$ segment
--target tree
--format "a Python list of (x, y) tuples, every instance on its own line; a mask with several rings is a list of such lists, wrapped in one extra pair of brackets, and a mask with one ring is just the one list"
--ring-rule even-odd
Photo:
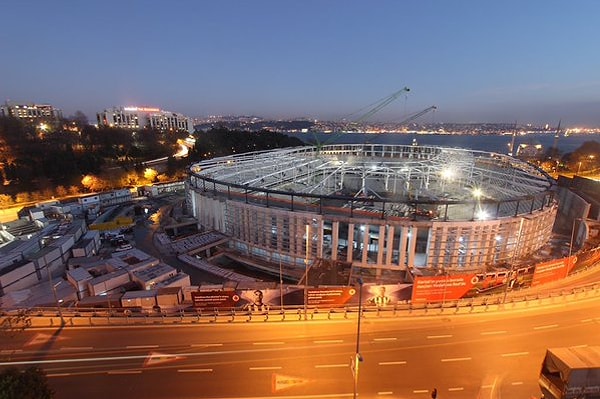
[(11, 367), (4, 370), (0, 373), (0, 399), (50, 399), (54, 397), (54, 393), (48, 384), (47, 378), (44, 371), (37, 367), (29, 367), (22, 372), (15, 367)]
[(10, 195), (4, 194), (0, 194), (0, 208), (5, 207), (7, 207), (13, 204), (14, 203), (13, 199)]
[(72, 121), (78, 126), (80, 130), (84, 129), (82, 128), (88, 125), (88, 119), (86, 115), (81, 111), (77, 110), (74, 115), (69, 118)]
[(15, 200), (16, 203), (23, 203), (30, 202), (31, 200), (31, 196), (29, 192), (21, 192), (17, 194)]
[(68, 192), (66, 188), (62, 185), (60, 185), (56, 187), (56, 194), (59, 198), (67, 196)]

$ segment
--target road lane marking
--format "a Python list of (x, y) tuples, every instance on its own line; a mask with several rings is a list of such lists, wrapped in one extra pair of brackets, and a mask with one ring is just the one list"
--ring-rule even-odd
[(333, 368), (348, 367), (348, 364), (330, 364), (326, 365), (315, 365), (315, 368)]
[(591, 318), (587, 318), (589, 319), (584, 319), (580, 321), (584, 323), (591, 322), (595, 319)]
[(208, 369), (181, 369), (177, 370), (178, 372), (183, 373), (190, 373), (207, 372), (211, 372), (214, 370), (210, 368), (206, 368)]
[(377, 364), (382, 365), (403, 365), (407, 363), (406, 361), (390, 361), (388, 362), (380, 362)]
[(207, 344), (192, 344), (189, 346), (194, 347), (219, 347), (224, 345), (221, 343), (209, 343)]
[(453, 388), (448, 388), (448, 391), (462, 391), (465, 389), (462, 387), (451, 387)]
[(335, 339), (337, 340), (321, 340), (313, 341), (313, 343), (317, 344), (321, 344), (338, 343), (343, 343), (344, 341), (340, 339)]
[(504, 334), (508, 332), (505, 330), (499, 330), (497, 331), (493, 331), (481, 332), (480, 335), (493, 335)]
[(65, 347), (57, 348), (60, 350), (91, 350), (94, 348), (91, 346), (83, 346), (81, 347)]
[(392, 337), (388, 338), (375, 338), (372, 340), (376, 342), (380, 341), (378, 342), (385, 341), (395, 341), (398, 339), (395, 337)]
[(47, 374), (46, 376), (50, 378), (51, 377), (58, 377), (69, 376), (72, 374), (70, 373), (55, 373), (53, 374)]
[(503, 357), (509, 357), (520, 356), (524, 356), (529, 355), (529, 352), (515, 352), (513, 353), (505, 353), (500, 355)]
[(465, 361), (472, 360), (472, 358), (470, 357), (463, 357), (461, 358), (451, 358), (441, 359), (441, 362), (448, 362)]
[(435, 339), (446, 338), (450, 338), (453, 336), (451, 335), (431, 335), (426, 337), (428, 338), (426, 339)]
[(261, 367), (249, 367), (249, 370), (255, 371), (266, 370), (279, 370), (283, 368), (280, 366), (263, 366)]
[(134, 345), (130, 346), (126, 346), (127, 349), (144, 349), (153, 348), (157, 348), (160, 346), (156, 345)]
[(549, 325), (537, 326), (533, 328), (535, 330), (539, 330), (553, 328), (558, 327), (558, 324), (551, 324)]
[(518, 382), (513, 382), (510, 384), (514, 386), (519, 385), (523, 385), (523, 382), (522, 381), (516, 381)]
[(481, 388), (484, 389), (489, 389), (494, 387), (494, 384), (489, 384), (487, 385), (482, 385)]
[(130, 374), (141, 374), (142, 371), (140, 370), (124, 370), (120, 371), (108, 371), (107, 374), (111, 375)]
[(23, 352), (23, 350), (21, 349), (2, 349), (4, 350), (0, 350), (0, 354), (11, 354), (19, 352)]
[(380, 396), (387, 395), (391, 395), (394, 393), (391, 391), (383, 391), (381, 392), (377, 392), (377, 395), (382, 395)]
[(429, 393), (429, 390), (413, 390), (413, 393), (417, 394), (422, 393)]
[(253, 345), (282, 345), (286, 343), (279, 341), (274, 341), (272, 342), (254, 342)]

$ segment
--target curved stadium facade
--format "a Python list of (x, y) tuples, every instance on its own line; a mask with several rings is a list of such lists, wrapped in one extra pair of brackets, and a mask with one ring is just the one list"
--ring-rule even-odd
[(511, 157), (493, 153), (441, 147), (368, 144), (337, 144), (320, 147), (308, 146), (228, 156), (195, 163), (190, 166), (188, 200), (194, 216), (204, 228), (217, 230), (230, 236), (230, 250), (243, 257), (279, 268), (280, 264), (299, 271), (323, 261), (345, 265), (361, 274), (378, 278), (391, 271), (419, 270), (433, 272), (486, 271), (528, 256), (548, 242), (557, 210), (553, 197), (552, 179), (535, 167)]

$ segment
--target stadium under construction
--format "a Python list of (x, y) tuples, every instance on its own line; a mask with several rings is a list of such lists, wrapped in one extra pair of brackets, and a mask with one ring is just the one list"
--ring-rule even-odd
[(502, 154), (443, 147), (370, 144), (334, 144), (321, 146), (309, 146), (227, 156), (195, 163), (190, 166), (187, 195), (190, 210), (203, 228), (219, 231), (230, 237), (228, 251), (277, 271), (277, 267), (300, 271), (326, 266), (340, 276), (357, 274), (380, 281), (388, 281), (409, 271), (413, 274), (435, 274), (467, 271), (484, 272), (523, 259), (548, 243), (557, 211), (552, 178), (532, 165)]

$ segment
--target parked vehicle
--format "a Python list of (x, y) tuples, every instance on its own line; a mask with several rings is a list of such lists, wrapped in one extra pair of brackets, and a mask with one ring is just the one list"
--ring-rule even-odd
[(600, 346), (579, 346), (575, 347), (568, 347), (548, 349), (542, 364), (539, 381), (543, 399), (600, 399)]

